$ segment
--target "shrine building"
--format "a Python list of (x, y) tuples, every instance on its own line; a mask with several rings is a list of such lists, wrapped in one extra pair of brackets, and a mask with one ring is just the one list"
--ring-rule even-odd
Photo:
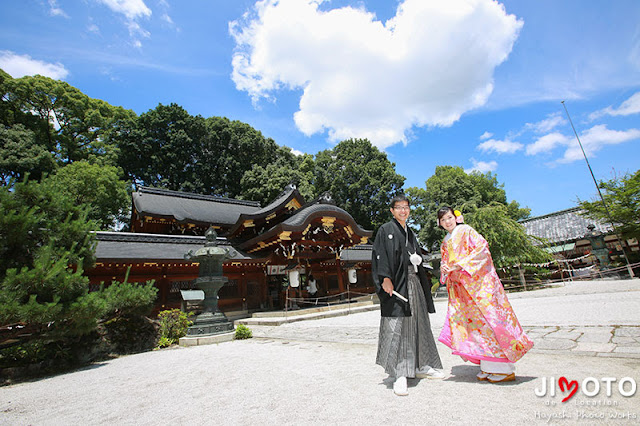
[(217, 232), (219, 246), (233, 248), (233, 256), (223, 263), (223, 274), (230, 280), (219, 292), (219, 308), (229, 316), (240, 316), (263, 310), (279, 310), (284, 308), (286, 297), (297, 299), (301, 308), (310, 303), (322, 304), (373, 293), (374, 289), (371, 279), (371, 245), (367, 243), (373, 232), (361, 228), (348, 212), (336, 206), (328, 193), (308, 203), (294, 186), (289, 185), (275, 200), (264, 208), (257, 202), (153, 188), (142, 187), (132, 194), (131, 232), (97, 232), (96, 265), (85, 271), (93, 288), (116, 281), (143, 282), (153, 280), (159, 291), (154, 313), (167, 309), (180, 308), (182, 303), (181, 290), (193, 290), (193, 281), (198, 275), (198, 263), (185, 259), (185, 254), (196, 251), (205, 245), (205, 232), (211, 227)]

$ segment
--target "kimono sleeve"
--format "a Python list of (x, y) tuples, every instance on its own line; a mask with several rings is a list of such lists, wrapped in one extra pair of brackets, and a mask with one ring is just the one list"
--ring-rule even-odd
[(385, 237), (386, 233), (383, 227), (381, 227), (378, 232), (375, 239), (372, 252), (372, 277), (378, 293), (382, 290), (382, 282), (385, 277), (393, 279), (392, 260), (392, 248)]
[(487, 266), (490, 261), (490, 254), (487, 241), (476, 231), (472, 227), (468, 227), (454, 242), (454, 249), (457, 253), (457, 259), (455, 263), (459, 265), (465, 272), (472, 276)]

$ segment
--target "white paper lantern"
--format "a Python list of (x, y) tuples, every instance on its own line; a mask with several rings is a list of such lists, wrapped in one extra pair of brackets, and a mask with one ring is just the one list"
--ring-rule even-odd
[(295, 287), (295, 288), (299, 287), (300, 282), (299, 279), (299, 272), (297, 269), (293, 269), (288, 272), (289, 279), (289, 283), (291, 287)]
[(352, 269), (348, 269), (348, 275), (349, 281), (352, 285), (353, 284), (357, 282), (357, 273), (356, 269), (350, 268)]

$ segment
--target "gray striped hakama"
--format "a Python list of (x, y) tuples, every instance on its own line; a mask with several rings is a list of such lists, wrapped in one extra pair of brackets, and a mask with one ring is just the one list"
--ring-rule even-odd
[(399, 377), (403, 376), (414, 379), (416, 370), (428, 366), (435, 368), (443, 368), (431, 329), (426, 303), (422, 287), (412, 265), (410, 264), (408, 278), (408, 295), (412, 316), (408, 317), (381, 317), (376, 363), (384, 368), (386, 373), (393, 377)]

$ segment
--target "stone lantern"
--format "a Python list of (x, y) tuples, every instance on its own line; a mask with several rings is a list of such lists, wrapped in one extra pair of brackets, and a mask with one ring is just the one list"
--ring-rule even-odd
[(195, 317), (194, 324), (188, 329), (187, 336), (211, 335), (233, 331), (233, 325), (218, 308), (218, 291), (228, 282), (228, 278), (223, 276), (222, 264), (224, 260), (232, 257), (236, 253), (234, 249), (218, 247), (217, 233), (211, 226), (205, 233), (206, 241), (205, 246), (194, 253), (190, 251), (185, 255), (185, 259), (199, 263), (199, 275), (194, 282), (196, 288), (204, 292), (203, 311)]
[(596, 257), (599, 261), (601, 269), (606, 269), (609, 264), (609, 250), (607, 249), (603, 234), (600, 232), (595, 230), (595, 225), (590, 224), (587, 226), (588, 230), (589, 230), (585, 236), (590, 242), (592, 248), (592, 252)]

